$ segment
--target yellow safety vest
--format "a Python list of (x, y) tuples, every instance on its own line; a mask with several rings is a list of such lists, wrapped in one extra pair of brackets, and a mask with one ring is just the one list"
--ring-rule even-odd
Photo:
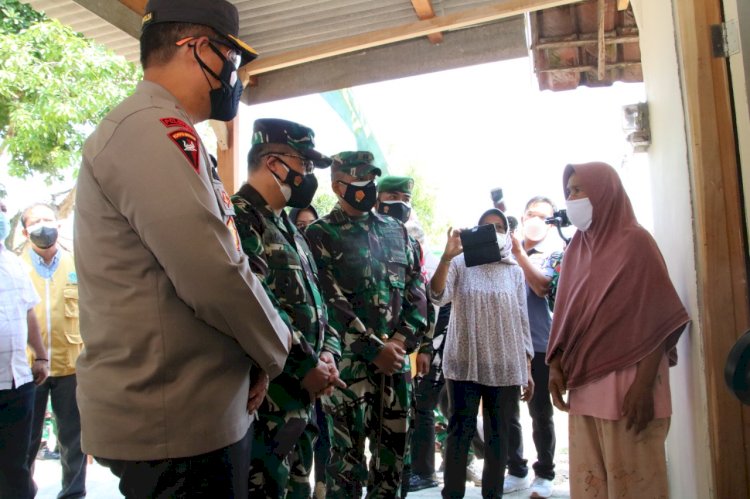
[[(51, 279), (43, 279), (34, 269), (29, 274), (42, 301), (34, 309), (37, 317), (49, 360), (50, 376), (63, 376), (74, 374), (76, 361), (83, 347), (79, 326), (78, 288), (74, 259), (72, 254), (58, 247), (59, 264)], [(28, 245), (23, 250), (21, 257), (33, 268)], [(31, 364), (35, 357), (31, 350), (27, 348), (27, 356)]]

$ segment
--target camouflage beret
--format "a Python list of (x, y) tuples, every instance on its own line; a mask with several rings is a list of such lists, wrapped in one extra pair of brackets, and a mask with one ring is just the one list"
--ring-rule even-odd
[(414, 181), (411, 177), (399, 176), (387, 176), (380, 179), (377, 184), (378, 192), (399, 192), (411, 194), (414, 186)]
[(319, 168), (328, 168), (331, 164), (331, 158), (325, 156), (314, 149), (314, 132), (310, 128), (294, 122), (280, 119), (267, 119), (257, 119), (254, 123), (252, 139), (252, 145), (267, 144), (284, 144), (289, 146), (296, 150), (302, 156), (313, 161), (315, 166)]
[(382, 174), (381, 170), (374, 165), (374, 157), (372, 153), (368, 151), (344, 151), (332, 156), (333, 163), (332, 166), (332, 173), (339, 172), (345, 173), (355, 177), (363, 176), (372, 173), (378, 176)]

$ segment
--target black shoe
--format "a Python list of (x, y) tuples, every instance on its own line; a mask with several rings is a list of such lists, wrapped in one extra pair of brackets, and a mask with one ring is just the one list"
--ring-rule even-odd
[(410, 479), (409, 484), (409, 492), (413, 492), (429, 488), (437, 487), (439, 485), (437, 481), (431, 478), (427, 478), (421, 477), (417, 475), (413, 475)]
[(60, 456), (59, 452), (55, 451), (50, 451), (46, 446), (40, 449), (37, 455), (37, 459), (42, 460), (59, 460)]

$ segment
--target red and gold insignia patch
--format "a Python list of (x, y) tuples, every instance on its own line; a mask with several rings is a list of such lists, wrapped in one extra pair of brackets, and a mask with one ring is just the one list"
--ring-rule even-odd
[(235, 240), (236, 249), (241, 252), (241, 244), (239, 235), (235, 225), (233, 217), (229, 217), (226, 223), (227, 227), (229, 228), (233, 235)]
[(231, 200), (226, 191), (222, 190), (221, 195), (222, 200), (225, 206), (226, 207), (228, 208), (232, 206)]
[(187, 131), (177, 131), (167, 134), (180, 149), (188, 160), (191, 166), (192, 166), (196, 173), (199, 173), (199, 146), (198, 139), (191, 133)]
[(355, 194), (355, 199), (357, 202), (361, 202), (365, 195), (364, 191), (360, 190), (358, 190)]
[(167, 117), (159, 120), (165, 127), (170, 128), (182, 128), (186, 130), (191, 130), (193, 129), (183, 121), (177, 118), (173, 117)]

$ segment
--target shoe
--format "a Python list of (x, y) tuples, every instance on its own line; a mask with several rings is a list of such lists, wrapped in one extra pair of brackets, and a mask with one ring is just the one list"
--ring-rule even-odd
[(412, 475), (410, 479), (409, 484), (408, 491), (413, 492), (429, 488), (437, 487), (438, 483), (436, 479), (426, 477), (422, 477), (417, 475)]
[(504, 495), (505, 494), (529, 488), (531, 484), (531, 482), (528, 476), (524, 477), (518, 477), (510, 474), (506, 475), (504, 482), (503, 491)]
[(326, 484), (323, 482), (316, 482), (314, 489), (313, 496), (314, 499), (325, 499), (326, 495)]
[(552, 493), (552, 481), (541, 477), (536, 477), (531, 485), (531, 492), (530, 497), (535, 498), (547, 498), (551, 497)]
[(45, 446), (39, 450), (36, 459), (41, 460), (59, 460), (60, 456), (59, 452), (55, 451), (51, 451)]
[(473, 459), (467, 467), (466, 476), (466, 481), (471, 482), (477, 487), (481, 487), (482, 483), (482, 466), (479, 464), (477, 459)]

